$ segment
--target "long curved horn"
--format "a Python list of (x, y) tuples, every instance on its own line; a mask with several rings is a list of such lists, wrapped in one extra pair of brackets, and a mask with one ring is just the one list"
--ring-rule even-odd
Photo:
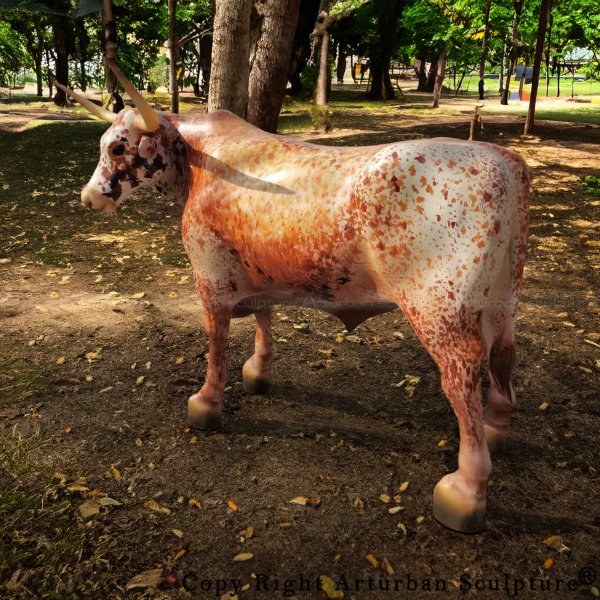
[(155, 110), (143, 97), (128, 80), (122, 72), (114, 62), (110, 61), (109, 66), (134, 103), (141, 117), (135, 121), (135, 125), (138, 129), (150, 132), (155, 131), (159, 126), (159, 120)]
[(55, 81), (54, 80), (54, 85), (79, 102), (80, 105), (96, 116), (110, 123), (114, 122), (117, 117), (116, 114), (94, 103), (87, 98), (75, 92), (69, 88)]

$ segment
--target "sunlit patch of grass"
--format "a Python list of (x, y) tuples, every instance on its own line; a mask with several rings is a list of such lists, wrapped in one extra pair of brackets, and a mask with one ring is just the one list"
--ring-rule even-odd
[(0, 445), (0, 469), (5, 472), (13, 478), (17, 478), (29, 472), (32, 468), (32, 463), (31, 454), (41, 449), (49, 444), (50, 440), (38, 434), (27, 437), (19, 435), (15, 435), (5, 442)]

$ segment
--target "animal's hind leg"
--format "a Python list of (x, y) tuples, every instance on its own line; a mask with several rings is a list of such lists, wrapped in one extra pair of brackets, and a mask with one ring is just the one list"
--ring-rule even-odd
[(457, 314), (440, 316), (428, 311), (425, 315), (413, 303), (412, 307), (403, 299), (400, 303), (420, 339), (440, 368), (442, 387), (451, 404), (457, 418), (460, 432), (460, 445), (458, 459), (458, 470), (443, 477), (435, 487), (433, 501), (434, 517), (449, 528), (466, 533), (477, 533), (483, 529), (486, 505), (486, 487), (491, 468), (490, 456), (484, 434), (484, 426), (481, 396), (481, 366), (485, 356), (485, 347), (482, 339), (478, 311), (460, 310)]
[[(515, 397), (510, 380), (514, 359), (515, 348), (513, 319), (507, 314), (507, 308), (500, 307), (488, 315), (483, 313), (484, 331), (492, 329), (492, 333), (484, 333), (486, 343), (489, 349), (489, 367), (490, 383), (487, 405), (484, 409), (484, 430), (490, 452), (495, 453), (502, 453), (506, 450), (512, 412), (515, 404)], [(489, 325), (499, 324), (494, 331)]]
[(273, 346), (271, 328), (271, 324), (272, 308), (266, 308), (255, 312), (257, 326), (255, 340), (255, 352), (245, 363), (243, 369), (243, 387), (246, 392), (256, 394), (263, 394), (268, 392), (271, 370)]

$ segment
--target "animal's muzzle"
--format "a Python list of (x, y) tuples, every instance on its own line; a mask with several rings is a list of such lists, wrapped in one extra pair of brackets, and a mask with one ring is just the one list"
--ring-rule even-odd
[(116, 205), (113, 200), (91, 187), (87, 186), (81, 191), (81, 199), (83, 204), (90, 209), (112, 214), (116, 209)]

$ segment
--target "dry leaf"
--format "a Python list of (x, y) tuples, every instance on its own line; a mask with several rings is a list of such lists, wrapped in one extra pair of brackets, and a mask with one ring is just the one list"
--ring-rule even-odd
[(188, 502), (188, 504), (190, 507), (194, 506), (198, 508), (198, 509), (202, 509), (203, 507), (200, 501), (194, 498), (190, 498)]
[(232, 511), (237, 512), (239, 509), (236, 503), (231, 500), (228, 500), (227, 503), (228, 506)]
[(371, 554), (367, 554), (365, 558), (369, 561), (374, 568), (378, 569), (379, 567), (379, 562), (376, 557), (375, 557)]
[(353, 505), (354, 507), (359, 509), (364, 510), (365, 506), (365, 504), (363, 500), (358, 497), (354, 500)]
[(407, 530), (405, 526), (402, 522), (400, 522), (397, 524), (397, 528), (399, 528), (403, 533), (405, 537), (407, 534)]
[(334, 581), (329, 577), (322, 574), (319, 578), (321, 585), (321, 589), (326, 594), (329, 599), (343, 599), (344, 595), (343, 591), (336, 589), (336, 585)]
[(145, 377), (144, 375), (141, 375), (137, 377), (136, 381), (136, 385), (140, 385), (144, 381)]
[(184, 534), (182, 530), (176, 529), (171, 529), (171, 531), (176, 537), (180, 538), (180, 539), (184, 537)]
[(156, 587), (162, 583), (163, 577), (162, 578), (163, 568), (155, 568), (157, 569), (148, 570), (138, 574), (129, 581), (126, 586), (126, 590), (140, 589), (144, 589)]
[(567, 321), (563, 321), (562, 324), (567, 327), (574, 328), (576, 327), (576, 325), (572, 323)]
[(120, 481), (122, 480), (122, 476), (120, 471), (119, 470), (115, 465), (116, 464), (111, 464), (111, 468), (110, 471), (115, 480)]
[(234, 562), (244, 562), (250, 560), (255, 556), (253, 555), (255, 554), (247, 552), (249, 553), (241, 553), (235, 556), (233, 559)]
[(387, 511), (391, 514), (396, 514), (401, 511), (405, 509), (404, 508), (400, 506), (396, 506), (391, 508)]
[(104, 388), (99, 391), (100, 394), (106, 393), (112, 390), (113, 388), (113, 386), (109, 386), (105, 388)]
[(194, 445), (198, 443), (198, 437), (196, 435), (192, 435), (189, 442), (191, 445)]
[(328, 356), (332, 356), (333, 352), (333, 350), (331, 349), (319, 349), (318, 352), (324, 355)]
[(177, 293), (173, 291), (168, 294), (168, 297), (173, 299), (176, 298), (177, 298)]
[(143, 442), (140, 438), (136, 438), (135, 441), (135, 445), (139, 447), (143, 446)]
[(65, 360), (65, 356), (61, 356), (56, 359), (56, 363), (57, 365), (61, 365), (64, 364)]
[(94, 377), (91, 375), (89, 374), (85, 376), (85, 380), (86, 382), (90, 382), (94, 380)]
[(342, 557), (342, 555), (341, 554), (337, 554), (334, 558), (335, 561), (337, 562), (341, 561)]
[(543, 564), (543, 568), (546, 570), (548, 570), (553, 566), (554, 562), (554, 560), (550, 558), (548, 558)]
[(389, 575), (393, 575), (396, 573), (395, 572), (392, 566), (387, 559), (388, 558), (383, 558), (381, 565), (381, 568)]
[(178, 560), (186, 554), (186, 549), (180, 549), (177, 554), (173, 557), (173, 561), (177, 561)]
[(144, 506), (150, 510), (164, 514), (171, 514), (171, 510), (169, 508), (165, 507), (162, 506), (152, 499), (150, 499), (144, 503)]
[(98, 502), (102, 507), (111, 506), (122, 506), (122, 503), (114, 499), (107, 496), (106, 496), (99, 499)]
[(95, 500), (85, 500), (79, 507), (79, 511), (81, 515), (85, 520), (100, 513), (100, 508), (101, 506), (99, 502)]
[(447, 442), (447, 441), (443, 439), (439, 441), (438, 444), (439, 447), (442, 447), (446, 446)]
[(423, 515), (419, 516), (416, 519), (417, 524), (421, 524), (426, 520), (425, 516), (421, 516)]
[(92, 351), (88, 352), (85, 354), (86, 358), (90, 364), (91, 363), (94, 362), (100, 359), (101, 355), (101, 350), (99, 347), (96, 351)]
[(293, 524), (290, 522), (282, 522), (278, 524), (278, 525), (280, 529), (289, 529), (293, 527)]
[(389, 495), (387, 494), (381, 494), (379, 497), (380, 500), (385, 503), (389, 503), (391, 499)]
[(345, 342), (345, 336), (339, 334), (336, 336), (335, 343), (337, 344), (341, 344)]
[(320, 504), (320, 499), (315, 497), (306, 497), (298, 496), (289, 501), (291, 503), (301, 505), (316, 507)]
[(237, 534), (241, 537), (242, 541), (253, 538), (254, 534), (254, 528), (251, 526), (249, 526), (244, 530), (241, 531)]
[(175, 362), (177, 365), (181, 365), (184, 361), (184, 357), (182, 355), (175, 360)]
[(409, 487), (409, 483), (408, 481), (404, 481), (399, 487), (399, 492), (404, 492)]
[(67, 490), (71, 492), (78, 492), (89, 491), (89, 487), (87, 486), (87, 482), (85, 477), (79, 477), (78, 479), (67, 486)]
[(570, 552), (570, 550), (567, 546), (563, 544), (561, 536), (554, 535), (550, 536), (543, 541), (543, 543), (551, 548), (556, 551), (562, 554), (564, 552)]
[(73, 427), (69, 426), (64, 429), (65, 434), (66, 433), (70, 433), (72, 432), (72, 428)]
[(54, 291), (49, 294), (49, 297), (55, 299), (59, 297), (59, 294), (56, 292)]
[(131, 299), (140, 299), (145, 297), (145, 292), (139, 292), (130, 296)]
[(540, 411), (544, 411), (545, 410), (549, 407), (549, 403), (545, 402), (541, 403), (538, 407)]

